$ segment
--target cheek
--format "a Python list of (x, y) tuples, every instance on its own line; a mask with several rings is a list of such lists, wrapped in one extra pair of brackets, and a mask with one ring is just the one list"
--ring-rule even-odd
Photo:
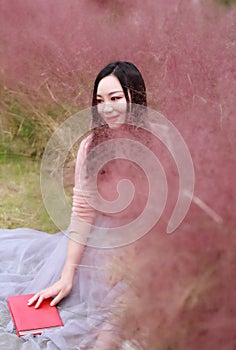
[(117, 104), (115, 109), (118, 111), (119, 111), (120, 114), (125, 114), (127, 111), (127, 103), (125, 102), (123, 103), (121, 103)]
[(97, 107), (97, 111), (100, 115), (102, 113), (103, 109), (101, 104), (98, 104)]

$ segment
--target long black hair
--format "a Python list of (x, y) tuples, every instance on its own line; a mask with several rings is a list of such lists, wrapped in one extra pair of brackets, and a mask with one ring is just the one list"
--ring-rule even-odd
[(124, 92), (125, 97), (128, 104), (127, 107), (127, 113), (135, 114), (138, 119), (138, 115), (133, 110), (136, 105), (143, 106), (147, 107), (146, 87), (142, 76), (139, 70), (134, 64), (130, 62), (121, 61), (117, 61), (109, 64), (102, 69), (98, 74), (95, 80), (94, 84), (92, 101), (93, 111), (92, 115), (93, 119), (92, 123), (92, 127), (96, 127), (105, 124), (98, 112), (96, 107), (97, 103), (97, 92), (98, 86), (101, 80), (106, 77), (110, 75), (117, 77), (121, 85)]

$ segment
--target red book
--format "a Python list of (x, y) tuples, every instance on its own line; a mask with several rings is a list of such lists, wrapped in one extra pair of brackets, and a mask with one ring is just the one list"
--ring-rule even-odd
[(27, 305), (28, 299), (32, 297), (35, 294), (29, 294), (25, 295), (9, 296), (8, 299), (8, 305), (15, 325), (18, 336), (20, 337), (24, 335), (32, 334), (34, 335), (42, 333), (43, 329), (48, 328), (54, 327), (63, 326), (63, 324), (57, 309), (56, 306), (50, 306), (51, 298), (45, 299), (42, 303), (39, 308), (35, 309), (34, 305), (30, 306)]

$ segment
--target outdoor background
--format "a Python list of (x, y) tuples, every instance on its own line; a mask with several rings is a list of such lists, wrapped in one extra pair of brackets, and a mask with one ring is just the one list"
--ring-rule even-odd
[[(93, 81), (98, 71), (111, 61), (124, 60), (133, 62), (143, 74), (148, 92), (148, 105), (163, 114), (176, 126), (186, 141), (192, 156), (196, 175), (194, 199), (189, 212), (181, 226), (171, 236), (164, 233), (159, 238), (150, 236), (140, 243), (138, 259), (129, 269), (143, 272), (142, 278), (134, 282), (140, 291), (141, 299), (137, 323), (130, 328), (142, 340), (149, 331), (148, 349), (168, 350), (207, 349), (232, 350), (236, 348), (236, 309), (235, 305), (236, 289), (235, 227), (236, 197), (236, 124), (235, 120), (236, 100), (236, 1), (224, 0), (133, 0), (129, 1), (119, 0), (0, 0), (0, 228), (30, 227), (52, 233), (58, 231), (47, 215), (42, 202), (39, 182), (40, 162), (45, 146), (52, 133), (61, 122), (78, 111), (90, 106), (92, 94)], [(65, 171), (65, 185), (70, 195), (73, 184), (73, 164), (68, 163), (68, 167)]]

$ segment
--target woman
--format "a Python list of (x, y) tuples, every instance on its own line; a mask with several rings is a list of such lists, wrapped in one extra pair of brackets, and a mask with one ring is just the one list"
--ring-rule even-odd
[[(122, 309), (121, 302), (127, 294), (127, 284), (124, 278), (115, 276), (115, 271), (109, 267), (114, 258), (123, 259), (126, 248), (121, 248), (123, 240), (108, 234), (112, 229), (116, 229), (136, 217), (145, 203), (145, 186), (135, 194), (138, 206), (131, 203), (128, 208), (107, 213), (99, 205), (99, 201), (92, 179), (94, 172), (91, 159), (96, 157), (96, 148), (105, 141), (126, 139), (137, 140), (143, 135), (138, 131), (143, 122), (142, 117), (145, 113), (136, 106), (146, 106), (146, 91), (143, 79), (137, 68), (130, 62), (115, 62), (106, 66), (98, 75), (94, 84), (92, 105), (93, 105), (92, 133), (81, 142), (76, 164), (75, 182), (69, 239), (61, 233), (50, 235), (29, 229), (1, 230), (1, 240), (0, 255), (4, 264), (1, 273), (1, 309), (6, 313), (5, 301), (8, 295), (19, 294), (36, 293), (27, 303), (38, 308), (44, 299), (53, 297), (52, 305), (58, 305), (64, 325), (63, 329), (51, 329), (36, 337), (27, 336), (19, 340), (12, 331), (12, 324), (1, 325), (0, 334), (0, 348), (13, 346), (17, 349), (76, 349), (114, 349), (121, 344), (119, 322)], [(115, 199), (114, 185), (125, 177), (133, 182), (137, 190), (144, 177), (143, 172), (136, 166), (129, 164), (116, 156), (116, 145), (111, 151), (110, 158), (113, 158), (98, 171), (97, 176), (98, 192), (108, 201)], [(98, 241), (111, 249), (98, 249)], [(97, 244), (89, 244), (94, 239)], [(93, 153), (93, 157), (87, 156)]]

